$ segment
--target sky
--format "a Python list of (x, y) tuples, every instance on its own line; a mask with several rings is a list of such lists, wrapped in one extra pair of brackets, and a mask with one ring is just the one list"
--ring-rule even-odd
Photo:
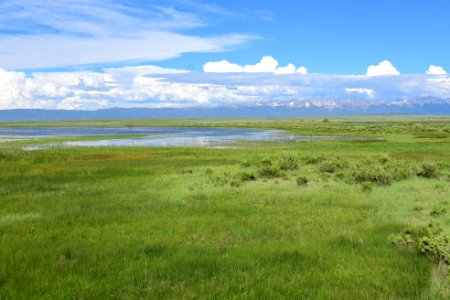
[(450, 21), (447, 15), (450, 10), (449, 0), (337, 0), (293, 1), (245, 0), (211, 1), (189, 0), (102, 0), (59, 0), (0, 0), (0, 109), (24, 108), (79, 109), (95, 109), (111, 107), (173, 107), (251, 105), (261, 102), (279, 100), (332, 99), (338, 101), (380, 101), (427, 97), (450, 98), (450, 79), (446, 72), (450, 69)]

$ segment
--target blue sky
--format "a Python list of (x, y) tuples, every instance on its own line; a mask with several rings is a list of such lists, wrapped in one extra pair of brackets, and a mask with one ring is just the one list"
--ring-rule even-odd
[(258, 56), (270, 55), (277, 58), (281, 64), (291, 63), (305, 65), (313, 72), (335, 74), (363, 74), (368, 66), (386, 59), (391, 61), (403, 73), (423, 73), (430, 64), (438, 64), (450, 70), (450, 35), (448, 14), (450, 10), (450, 1), (442, 0), (376, 0), (371, 1), (351, 0), (280, 1), (233, 1), (222, 1), (226, 8), (241, 14), (234, 16), (222, 16), (212, 27), (202, 28), (197, 31), (202, 34), (214, 34), (214, 32), (237, 32), (261, 37), (227, 53), (201, 54), (192, 54), (163, 64), (169, 66), (184, 65), (185, 67), (201, 65), (203, 61), (225, 59), (242, 64), (253, 63)]
[[(91, 109), (114, 106), (164, 106), (227, 105), (277, 99), (331, 98), (345, 100), (351, 99), (376, 100), (418, 97), (437, 97), (450, 98), (450, 80), (446, 72), (450, 67), (450, 22), (447, 15), (450, 10), (450, 0), (371, 0), (260, 1), (254, 0), (205, 1), (195, 0), (106, 0), (102, 1), (84, 0), (0, 0), (0, 108), (80, 108)], [(227, 72), (248, 73), (242, 83)], [(163, 87), (174, 89), (173, 93), (163, 92)], [(188, 77), (196, 78), (195, 82), (185, 82)]]

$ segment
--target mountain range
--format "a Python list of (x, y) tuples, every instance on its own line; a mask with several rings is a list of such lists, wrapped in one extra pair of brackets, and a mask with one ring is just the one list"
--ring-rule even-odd
[(81, 119), (106, 119), (129, 118), (171, 118), (194, 117), (277, 117), (310, 116), (357, 115), (378, 115), (383, 114), (446, 115), (450, 114), (450, 98), (418, 98), (416, 99), (403, 99), (380, 101), (357, 101), (353, 100), (335, 101), (331, 99), (287, 100), (280, 100), (262, 101), (250, 106), (208, 107), (164, 108), (110, 108), (91, 111), (85, 110), (12, 109), (8, 110), (0, 110), (0, 121), (35, 120), (58, 120)]

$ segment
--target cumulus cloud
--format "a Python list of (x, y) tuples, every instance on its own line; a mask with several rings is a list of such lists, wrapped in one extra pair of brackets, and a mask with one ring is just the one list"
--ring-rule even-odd
[(445, 75), (448, 73), (440, 66), (430, 65), (426, 73), (430, 75)]
[(295, 73), (296, 69), (295, 65), (294, 65), (290, 63), (288, 65), (284, 67), (280, 67), (276, 68), (275, 73), (276, 74), (291, 74)]
[(225, 73), (231, 73), (244, 72), (244, 67), (241, 66), (237, 64), (231, 63), (229, 61), (225, 60), (220, 60), (222, 61), (209, 62), (205, 63), (203, 67), (204, 72)]
[(275, 72), (278, 66), (278, 61), (272, 57), (270, 56), (264, 56), (260, 61), (254, 65), (245, 65), (244, 67), (244, 71), (247, 72), (271, 72)]
[(304, 75), (308, 73), (307, 68), (303, 66), (299, 66), (301, 67), (297, 68), (296, 73), (302, 74)]
[(311, 104), (326, 100), (334, 105), (347, 100), (357, 101), (361, 100), (380, 101), (410, 98), (431, 97), (450, 98), (450, 77), (446, 75), (400, 75), (395, 77), (352, 75), (301, 74), (293, 65), (273, 68), (273, 60), (271, 72), (253, 72), (221, 73), (188, 72), (184, 70), (166, 69), (153, 66), (142, 66), (104, 69), (98, 72), (42, 72), (30, 73), (11, 71), (0, 69), (0, 109), (23, 108), (72, 109), (95, 109), (111, 107), (182, 107), (205, 106), (250, 105), (267, 101), (288, 101), (301, 100)]
[(253, 65), (248, 65), (242, 66), (238, 64), (232, 63), (226, 60), (208, 62), (204, 64), (203, 69), (204, 72), (213, 73), (239, 73), (243, 72), (252, 73), (264, 73), (287, 74), (291, 74), (296, 73), (303, 74), (307, 74), (307, 69), (302, 66), (297, 69), (292, 63), (280, 68), (277, 60), (270, 56), (263, 56), (259, 62)]
[(372, 65), (368, 67), (366, 75), (369, 76), (374, 76), (393, 75), (400, 75), (400, 72), (394, 67), (390, 61), (386, 60), (385, 60), (376, 65)]

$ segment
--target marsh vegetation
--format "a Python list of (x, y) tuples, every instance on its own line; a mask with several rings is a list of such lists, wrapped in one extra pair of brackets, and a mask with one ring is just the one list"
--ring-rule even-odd
[[(5, 141), (0, 143), (0, 298), (11, 299), (37, 298), (117, 298), (124, 299), (147, 298), (213, 298), (380, 299), (446, 299), (450, 297), (448, 276), (450, 220), (450, 118), (406, 118), (380, 118), (316, 119), (300, 118), (264, 120), (251, 119), (90, 121), (85, 123), (46, 123), (45, 126), (206, 126), (282, 129), (298, 135), (335, 135), (369, 137), (355, 140), (327, 140), (296, 142), (238, 142), (237, 148), (217, 149), (186, 147), (148, 147), (56, 148), (34, 151), (20, 150), (31, 141)], [(27, 126), (18, 122), (2, 126)]]

